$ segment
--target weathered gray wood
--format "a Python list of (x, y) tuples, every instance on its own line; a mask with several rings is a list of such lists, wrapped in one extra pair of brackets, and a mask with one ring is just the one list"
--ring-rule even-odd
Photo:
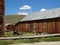
[(31, 36), (23, 36), (19, 37), (21, 36), (15, 37), (0, 37), (0, 40), (11, 40), (14, 39), (12, 40), (17, 39), (27, 39), (38, 38), (42, 38), (54, 36), (60, 36), (60, 34), (50, 34), (48, 35), (43, 35)]

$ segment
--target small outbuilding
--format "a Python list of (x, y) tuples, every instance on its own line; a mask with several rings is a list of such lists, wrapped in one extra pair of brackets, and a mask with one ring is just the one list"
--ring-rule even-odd
[(31, 13), (25, 17), (20, 21), (18, 23), (17, 22), (15, 26), (16, 30), (20, 31), (21, 32), (30, 32), (43, 33), (43, 32), (50, 33), (60, 33), (60, 8), (55, 8), (57, 9), (53, 9), (45, 11), (39, 12)]

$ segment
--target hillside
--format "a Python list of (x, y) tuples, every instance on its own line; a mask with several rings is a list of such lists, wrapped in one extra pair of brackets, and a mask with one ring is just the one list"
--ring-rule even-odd
[(15, 23), (19, 21), (25, 17), (27, 15), (6, 15), (5, 18), (5, 23)]

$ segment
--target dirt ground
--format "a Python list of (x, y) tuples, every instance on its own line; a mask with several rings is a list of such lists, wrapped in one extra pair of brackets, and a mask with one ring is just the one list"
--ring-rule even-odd
[(11, 44), (14, 45), (60, 45), (60, 41), (55, 41), (57, 42), (39, 42), (33, 43), (29, 43), (17, 44)]

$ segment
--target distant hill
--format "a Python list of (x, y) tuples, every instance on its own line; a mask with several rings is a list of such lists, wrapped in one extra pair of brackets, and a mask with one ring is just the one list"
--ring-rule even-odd
[(27, 15), (6, 15), (5, 18), (5, 23), (16, 23), (25, 17)]

